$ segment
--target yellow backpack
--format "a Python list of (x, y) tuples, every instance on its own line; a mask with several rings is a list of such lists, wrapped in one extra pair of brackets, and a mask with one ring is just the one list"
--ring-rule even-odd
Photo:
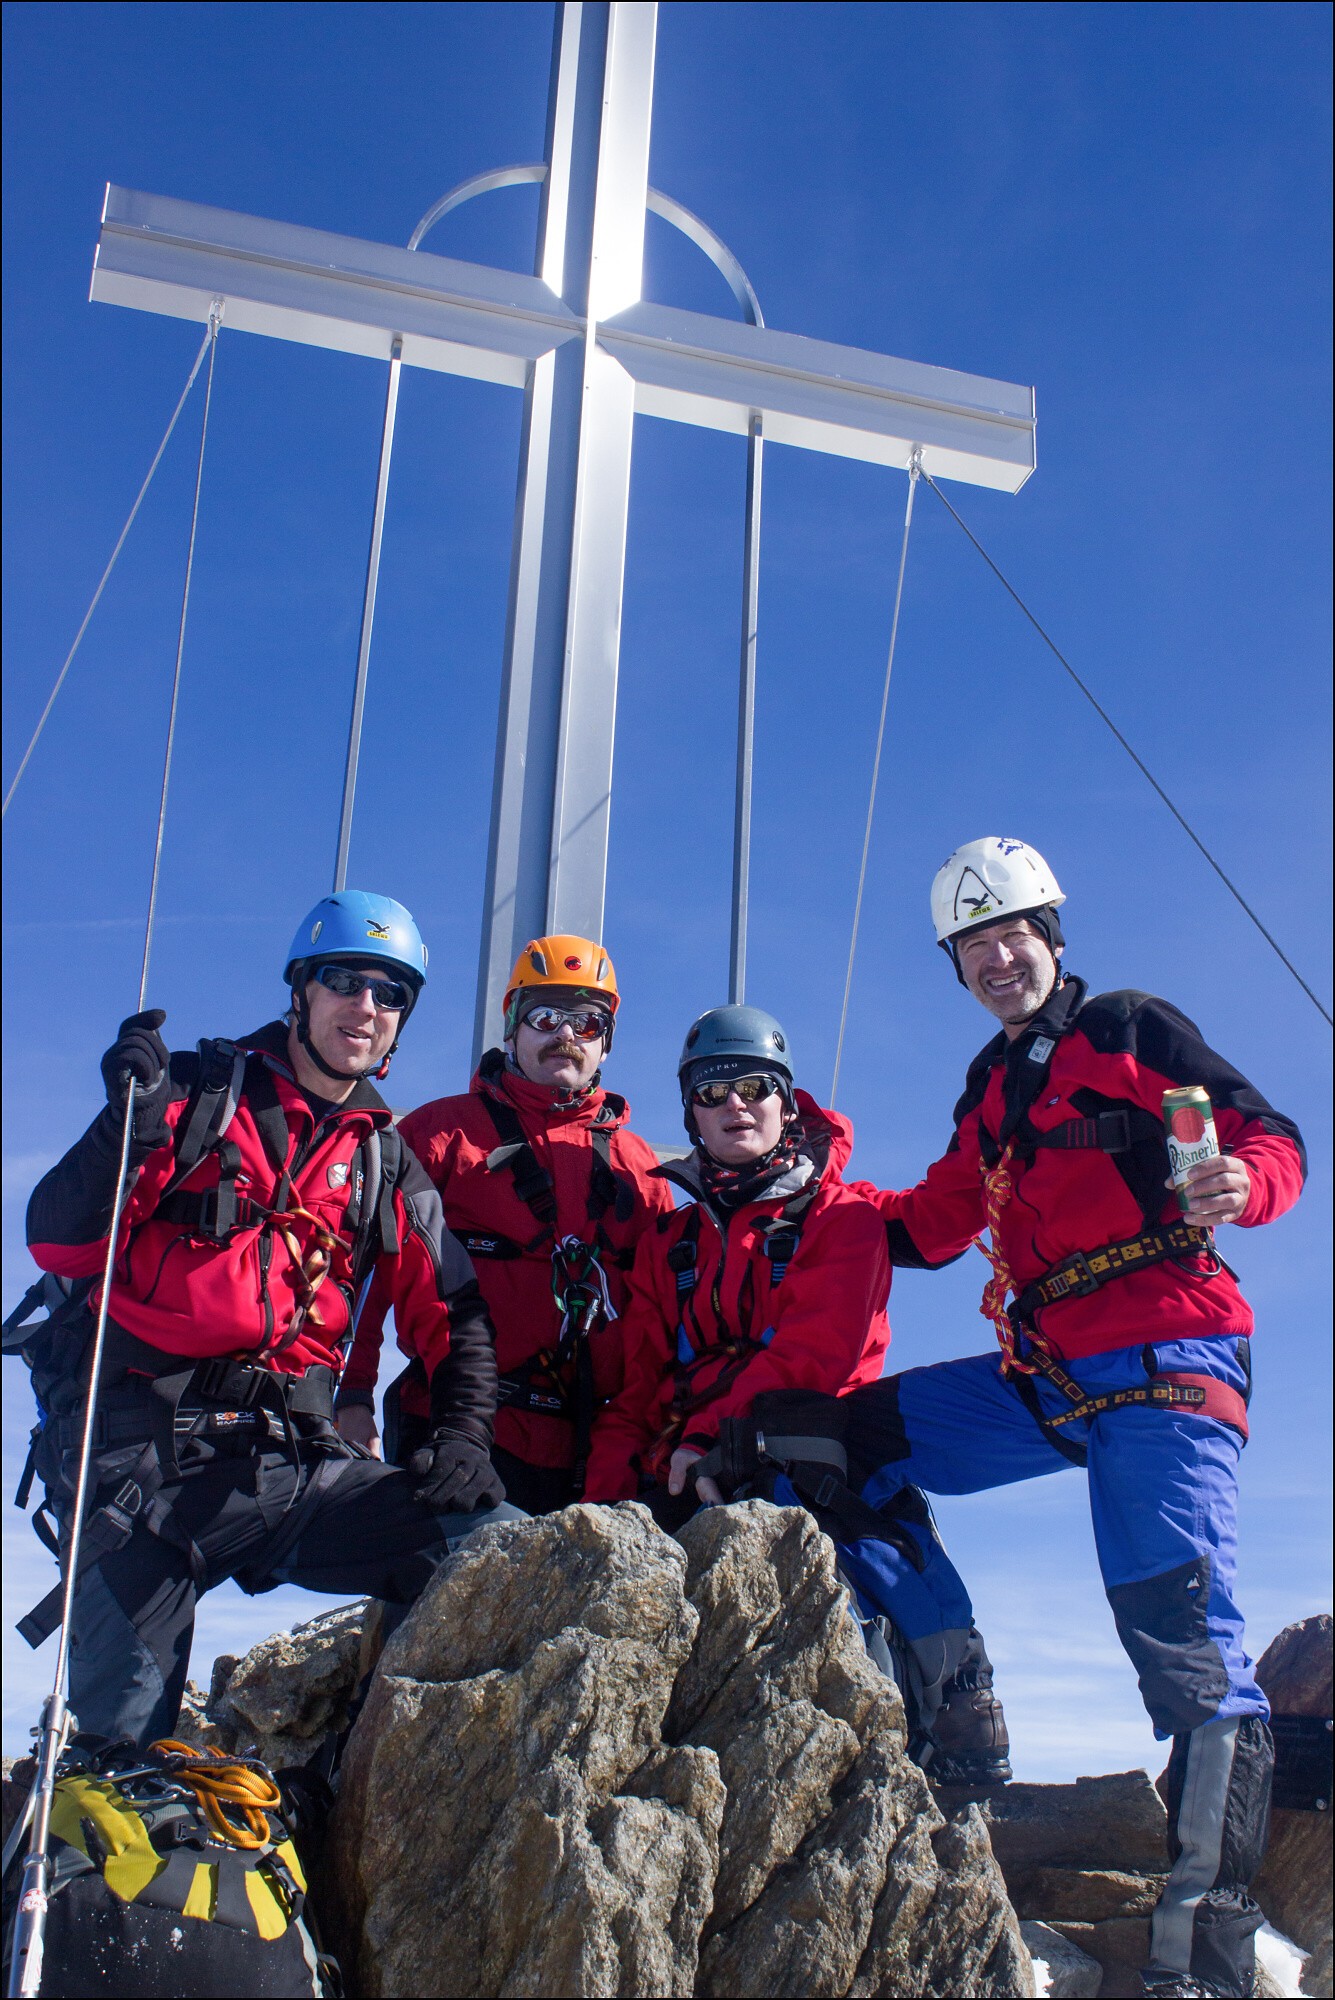
[[(40, 1992), (60, 1996), (223, 1996), (332, 1996), (342, 1992), (336, 1962), (319, 1950), (305, 1914), (306, 1881), (276, 1783), (265, 1765), (167, 1739), (140, 1754), (129, 1743), (76, 1735), (58, 1764), (51, 1821), (51, 1876)], [(17, 1855), (5, 1883), (7, 1960), (19, 1871)]]

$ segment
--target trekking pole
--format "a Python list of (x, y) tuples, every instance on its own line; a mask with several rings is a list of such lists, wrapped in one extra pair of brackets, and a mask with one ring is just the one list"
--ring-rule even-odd
[[(78, 1722), (69, 1710), (64, 1691), (70, 1649), (72, 1613), (91, 1468), (101, 1370), (120, 1223), (126, 1197), (136, 1092), (136, 1077), (129, 1071), (121, 1146), (91, 1361), (68, 1550), (65, 1556), (59, 1642), (51, 1691), (44, 1705), (38, 1733), (37, 1772), (33, 1790), (32, 1829), (24, 1862), (7, 1993), (30, 2000), (40, 1991), (50, 1872), (47, 1853), (57, 1760)], [(186, 559), (146, 918), (137, 1012), (143, 1012), (148, 982), (174, 745), (219, 327), (224, 300), (215, 297), (208, 314), (208, 368)]]
[(31, 1834), (25, 1857), (15, 1923), (7, 1994), (29, 2000), (40, 1991), (50, 1872), (48, 1850), (56, 1764), (78, 1720), (70, 1714), (64, 1691), (70, 1646), (71, 1618), (91, 1467), (100, 1375), (120, 1220), (125, 1200), (136, 1085), (129, 1077), (116, 1187), (90, 1369), (69, 1542), (65, 1559), (60, 1631), (52, 1688), (44, 1703), (38, 1737)]

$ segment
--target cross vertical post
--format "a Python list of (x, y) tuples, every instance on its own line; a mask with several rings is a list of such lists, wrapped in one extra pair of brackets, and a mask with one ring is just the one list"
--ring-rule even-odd
[(554, 48), (536, 274), (583, 324), (580, 334), (530, 363), (525, 403), (475, 1019), (474, 1058), (497, 1032), (506, 978), (525, 939), (546, 930), (602, 936), (617, 677), (635, 391), (632, 377), (598, 344), (597, 324), (638, 302), (641, 294), (657, 6), (638, 0), (585, 1), (560, 10)]

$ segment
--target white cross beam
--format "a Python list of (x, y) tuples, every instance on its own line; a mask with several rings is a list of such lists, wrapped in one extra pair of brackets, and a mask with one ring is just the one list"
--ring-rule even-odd
[(403, 364), (523, 387), (526, 397), (478, 996), (478, 1046), (495, 1035), (504, 980), (525, 938), (545, 930), (602, 933), (633, 417), (637, 412), (745, 435), (758, 415), (766, 439), (904, 469), (916, 447), (930, 473), (1014, 493), (1035, 468), (1035, 406), (1032, 389), (644, 302), (642, 276), (656, 19), (651, 0), (565, 0), (554, 46), (536, 276), (532, 277), (109, 186), (92, 280), (92, 299), (202, 321), (222, 297), (227, 327), (386, 360), (401, 339)]

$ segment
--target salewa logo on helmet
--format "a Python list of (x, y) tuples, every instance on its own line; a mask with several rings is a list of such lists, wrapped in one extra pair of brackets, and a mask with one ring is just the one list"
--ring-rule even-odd
[(962, 915), (975, 919), (991, 913), (994, 906), (993, 893), (972, 868), (966, 868), (957, 887), (954, 902), (954, 914), (957, 920)]
[(581, 957), (571, 955), (565, 957), (563, 962), (566, 969), (573, 971), (580, 970), (582, 963)]
[(372, 919), (366, 919), (366, 934), (369, 939), (380, 941), (388, 941), (390, 934), (387, 925)]
[(1007, 838), (998, 838), (997, 844), (999, 852), (1004, 855), (1022, 851), (1025, 844), (1018, 840)]

